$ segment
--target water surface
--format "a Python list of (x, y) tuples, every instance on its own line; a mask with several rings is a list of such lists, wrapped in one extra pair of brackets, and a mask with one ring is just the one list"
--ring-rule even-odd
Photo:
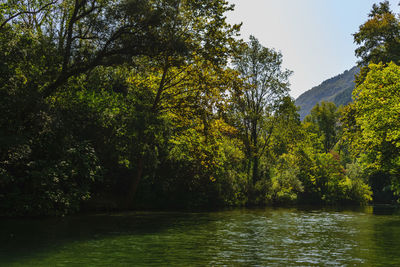
[(0, 219), (0, 266), (158, 266), (162, 265), (177, 266), (217, 266), (221, 265), (236, 266), (305, 266), (337, 265), (352, 266), (356, 265), (377, 266), (400, 265), (400, 215), (396, 212), (369, 207), (360, 211), (293, 208), (242, 209), (229, 211), (196, 213), (148, 212), (90, 215), (54, 219)]

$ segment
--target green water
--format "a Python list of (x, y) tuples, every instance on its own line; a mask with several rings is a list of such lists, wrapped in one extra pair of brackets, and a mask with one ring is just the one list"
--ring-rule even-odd
[(313, 209), (294, 209), (272, 208), (252, 210), (247, 209), (218, 212), (194, 213), (146, 213), (142, 212), (105, 215), (89, 215), (55, 219), (38, 219), (23, 220), (0, 219), (0, 266), (216, 266), (220, 265), (235, 266), (342, 265), (353, 266), (400, 265), (400, 215), (395, 211), (388, 209), (383, 210), (370, 207), (357, 211), (344, 211)]

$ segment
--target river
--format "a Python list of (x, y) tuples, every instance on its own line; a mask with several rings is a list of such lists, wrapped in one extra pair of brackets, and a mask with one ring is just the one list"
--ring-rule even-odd
[(218, 266), (222, 265), (231, 266), (317, 266), (342, 265), (346, 266), (363, 265), (367, 266), (376, 265), (387, 266), (400, 264), (400, 213), (392, 208), (367, 207), (356, 210), (346, 210), (303, 208), (240, 209), (227, 211), (190, 213), (186, 212), (140, 212), (109, 214), (83, 215), (61, 218), (33, 219), (0, 219), (0, 266)]

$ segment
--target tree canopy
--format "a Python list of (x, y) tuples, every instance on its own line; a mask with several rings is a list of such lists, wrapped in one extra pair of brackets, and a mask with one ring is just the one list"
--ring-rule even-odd
[[(399, 160), (398, 105), (398, 70), (396, 64), (370, 66), (365, 80), (355, 91), (355, 103), (345, 109), (344, 116), (340, 120), (341, 110), (331, 103), (322, 103), (314, 107), (310, 116), (301, 122), (294, 101), (289, 95), (289, 79), (292, 72), (282, 67), (283, 54), (271, 48), (267, 48), (252, 36), (247, 44), (240, 40), (240, 25), (230, 25), (224, 16), (235, 7), (222, 0), (191, 1), (187, 0), (117, 0), (110, 1), (78, 0), (36, 0), (32, 1), (10, 1), (0, 4), (0, 146), (0, 215), (63, 215), (83, 210), (114, 210), (123, 209), (212, 208), (232, 206), (307, 203), (332, 205), (345, 204), (365, 204), (371, 200), (371, 175), (389, 174), (391, 187), (396, 188)], [(374, 38), (365, 25), (356, 37), (368, 47), (358, 51), (368, 64), (385, 41), (389, 44), (382, 58), (397, 51), (389, 37), (380, 43), (368, 43)], [(386, 3), (372, 7), (371, 20), (384, 24), (393, 19)]]

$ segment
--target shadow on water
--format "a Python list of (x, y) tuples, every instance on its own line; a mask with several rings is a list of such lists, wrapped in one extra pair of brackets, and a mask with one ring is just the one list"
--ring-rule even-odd
[(376, 215), (400, 215), (400, 207), (397, 205), (386, 205), (382, 204), (380, 205), (374, 205), (373, 208), (373, 214)]
[(208, 223), (213, 219), (206, 213), (196, 214), (192, 213), (158, 212), (132, 212), (130, 213), (104, 214), (94, 215), (84, 215), (61, 218), (29, 219), (0, 219), (0, 266), (13, 262), (21, 258), (25, 258), (38, 253), (57, 249), (69, 243), (96, 240), (125, 235), (144, 235), (150, 233), (162, 232), (169, 228), (174, 227), (188, 228)]
[(148, 265), (157, 266), (161, 264), (168, 265), (276, 265), (348, 265), (385, 263), (389, 265), (400, 260), (400, 244), (396, 244), (400, 237), (400, 210), (394, 206), (358, 207), (352, 208), (303, 206), (287, 208), (259, 208), (195, 213), (185, 212), (139, 212), (74, 216), (63, 218), (31, 219), (0, 219), (0, 266), (73, 266)]

